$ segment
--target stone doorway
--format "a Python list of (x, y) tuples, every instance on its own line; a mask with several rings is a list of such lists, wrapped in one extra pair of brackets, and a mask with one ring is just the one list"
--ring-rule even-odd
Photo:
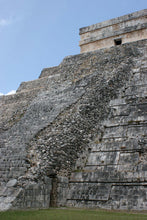
[(57, 175), (55, 174), (51, 174), (50, 177), (51, 179), (52, 189), (50, 193), (50, 207), (57, 207), (57, 183), (58, 185)]

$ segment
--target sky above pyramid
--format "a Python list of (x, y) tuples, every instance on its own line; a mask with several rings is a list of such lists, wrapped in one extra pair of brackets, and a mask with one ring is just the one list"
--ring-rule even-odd
[(65, 56), (72, 55), (80, 53), (79, 42), (79, 28), (83, 27), (110, 19), (147, 8), (146, 0), (124, 0), (120, 1), (116, 0), (90, 0), (53, 0), (55, 1), (47, 0), (0, 0), (0, 94), (7, 94), (12, 91), (13, 94), (22, 81), (29, 81), (37, 78), (43, 68), (59, 65)]

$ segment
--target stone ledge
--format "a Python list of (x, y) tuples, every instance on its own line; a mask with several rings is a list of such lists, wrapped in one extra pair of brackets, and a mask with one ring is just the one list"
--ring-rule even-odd
[(146, 31), (147, 25), (147, 23), (143, 23), (145, 24), (136, 25), (131, 27), (126, 27), (118, 31), (111, 31), (104, 33), (99, 36), (94, 37), (90, 37), (84, 40), (81, 40), (79, 43), (80, 46), (88, 44), (94, 42), (104, 39), (108, 38), (113, 37), (119, 36), (120, 38), (120, 35), (132, 32), (139, 30), (143, 30), (144, 28)]
[(81, 34), (92, 31), (105, 27), (115, 24), (119, 24), (118, 23), (134, 19), (144, 16), (146, 16), (147, 14), (147, 9), (145, 9), (140, 11), (139, 11), (129, 14), (122, 16), (109, 20), (105, 21), (92, 25), (86, 27), (80, 28), (80, 34)]

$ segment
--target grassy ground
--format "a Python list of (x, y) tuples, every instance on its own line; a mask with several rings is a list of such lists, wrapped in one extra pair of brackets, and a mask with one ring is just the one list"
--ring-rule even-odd
[(147, 220), (147, 214), (133, 214), (120, 212), (104, 211), (97, 210), (71, 209), (50, 209), (46, 210), (28, 211), (12, 211), (0, 212), (0, 220)]

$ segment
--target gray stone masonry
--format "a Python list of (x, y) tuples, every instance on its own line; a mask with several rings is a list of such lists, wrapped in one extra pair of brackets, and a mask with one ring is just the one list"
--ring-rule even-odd
[(139, 11), (109, 20), (85, 27), (80, 29), (80, 39), (79, 46), (80, 44), (81, 53), (86, 52), (92, 51), (104, 48), (109, 48), (115, 45), (125, 44), (125, 43), (138, 41), (140, 40), (147, 39), (147, 9), (146, 9)]
[(44, 69), (38, 79), (33, 81), (21, 83), (15, 95), (6, 96), (0, 97), (0, 210), (15, 209), (42, 208), (47, 208), (52, 206), (89, 207), (95, 208), (147, 210), (147, 89), (147, 76), (146, 72), (147, 68), (147, 40), (143, 40), (136, 42), (130, 43), (114, 47), (67, 57), (62, 62), (59, 66), (51, 68)]
[(93, 31), (97, 29), (100, 29), (106, 27), (111, 26), (115, 24), (117, 24), (131, 20), (134, 20), (138, 18), (143, 17), (147, 15), (147, 9), (145, 9), (143, 10), (134, 12), (130, 14), (125, 15), (120, 17), (115, 18), (105, 21), (95, 24), (91, 25), (86, 27), (80, 28), (80, 34), (82, 34), (88, 32)]

